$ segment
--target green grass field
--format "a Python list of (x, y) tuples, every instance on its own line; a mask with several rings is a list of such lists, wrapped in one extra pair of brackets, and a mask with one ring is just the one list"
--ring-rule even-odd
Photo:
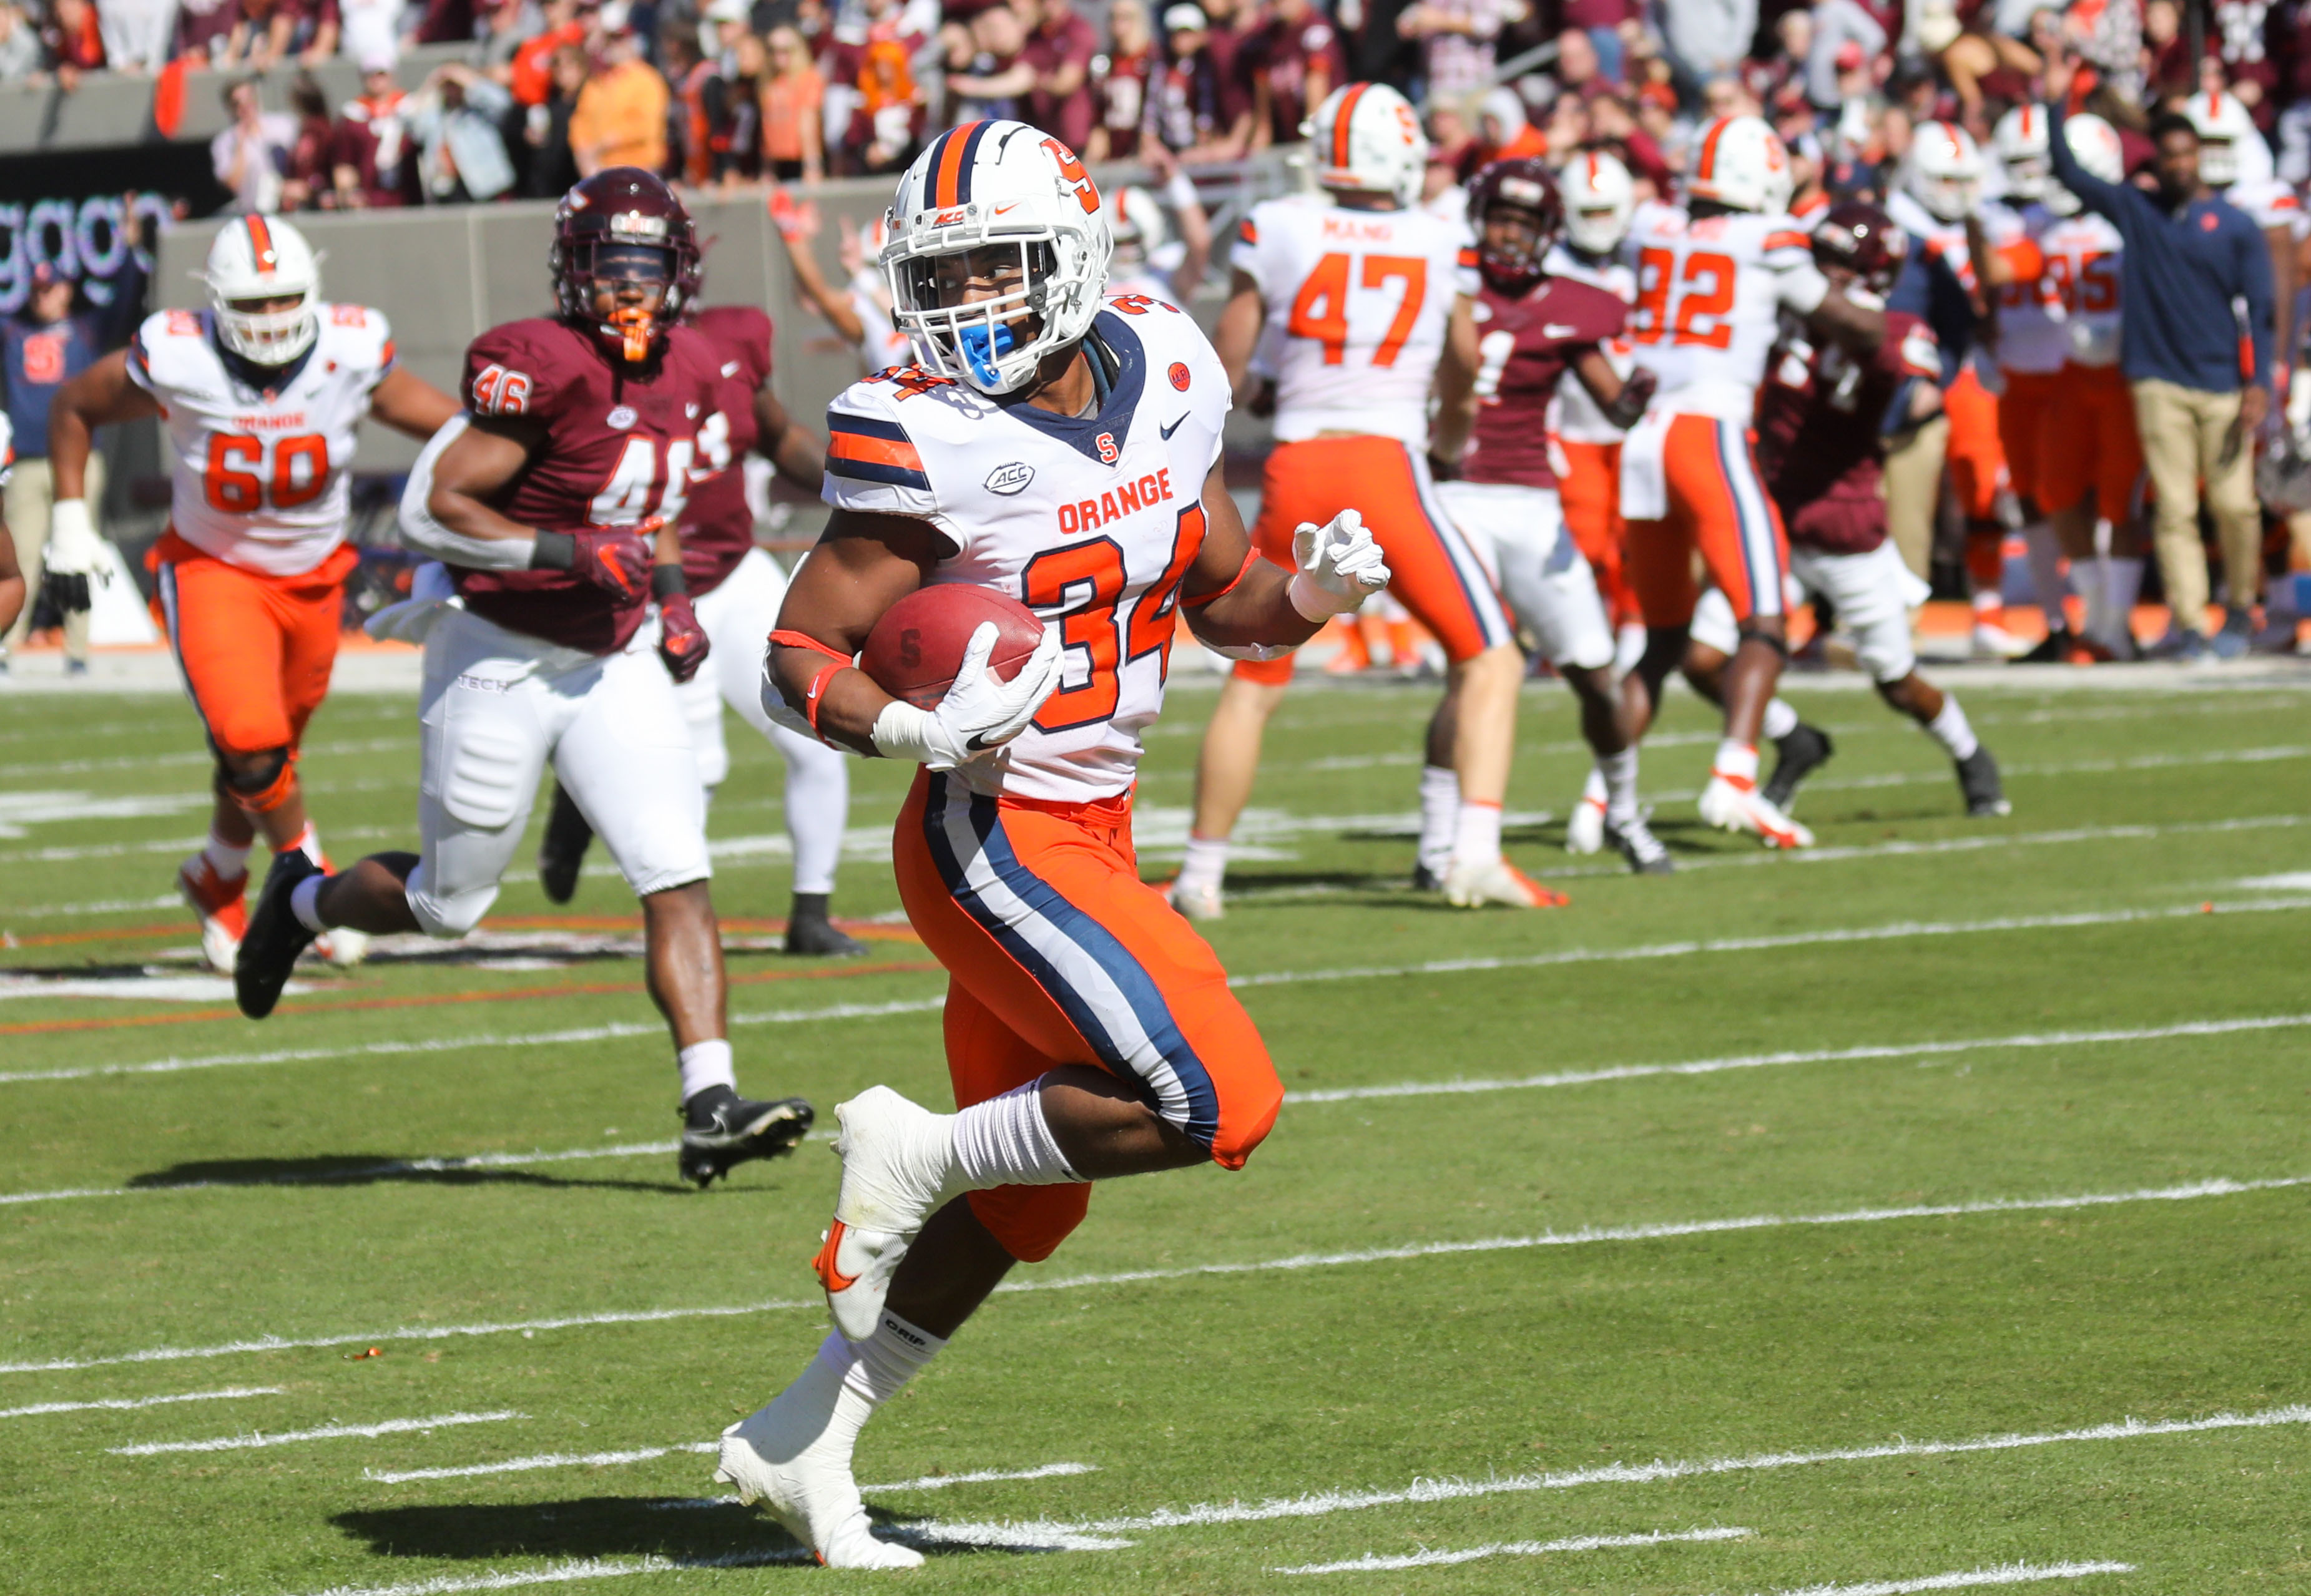
[[(2010, 770), (2010, 820), (1967, 823), (1940, 753), (1861, 692), (1799, 681), (1791, 694), (1840, 749), (1797, 807), (1822, 842), (1811, 859), (1773, 858), (1691, 820), (1714, 735), (1692, 699), (1678, 700), (1644, 769), (1679, 875), (1644, 879), (1557, 851), (1585, 761), (1561, 689), (1531, 690), (1512, 801), (1512, 855), (1573, 893), (1566, 911), (1463, 914), (1407, 892), (1417, 738), (1433, 689), (1307, 690), (1282, 711), (1218, 946), (1296, 1097), (1251, 1166), (1114, 1183), (1057, 1259), (1023, 1270), (861, 1443), (869, 1503), (945, 1550), (908, 1576), (827, 1574), (712, 1483), (700, 1444), (783, 1386), (824, 1332), (808, 1267), (837, 1175), (823, 1139), (702, 1196), (675, 1182), (674, 1071), (632, 955), (632, 899), (598, 872), (559, 920), (526, 878), (509, 886), (476, 946), (388, 951), (353, 972), (315, 967), (261, 1027), (198, 972), (170, 875), (203, 824), (206, 778), (190, 712), (165, 694), (0, 699), (0, 1590), (31, 1592), (449, 1592), (553, 1585), (634, 1593), (901, 1585), (940, 1591), (1887, 1592), (1983, 1585), (2149, 1595), (2311, 1591), (2311, 1083), (2309, 679), (2208, 672), (2084, 690), (2048, 677), (1965, 687), (1976, 727)], [(741, 1086), (833, 1103), (876, 1081), (941, 1102), (937, 973), (894, 922), (863, 964), (786, 961), (761, 932), (786, 901), (775, 758), (733, 723), (734, 774), (714, 809)], [(335, 855), (414, 844), (414, 723), (406, 698), (336, 699), (315, 723), (304, 772)], [(1189, 687), (1154, 740), (1139, 798), (1150, 877), (1183, 830), (1208, 687)], [(860, 764), (839, 912), (896, 920), (882, 833), (906, 772)]]

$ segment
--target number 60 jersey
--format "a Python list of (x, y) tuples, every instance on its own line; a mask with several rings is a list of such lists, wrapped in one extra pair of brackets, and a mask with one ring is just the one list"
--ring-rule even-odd
[(841, 509), (928, 519), (952, 548), (929, 580), (983, 586), (1020, 599), (1060, 630), (1065, 650), (1062, 682), (1027, 730), (994, 759), (962, 770), (975, 789), (1045, 800), (1087, 801), (1115, 796), (1132, 787), (1144, 729), (1160, 713), (1182, 581), (1204, 541), (1201, 490), (1219, 451), (1230, 388), (1217, 355), (1188, 315), (1162, 301), (1130, 295), (1110, 302), (1084, 341), (1096, 369), (1099, 397), (1091, 415), (1072, 418), (989, 397), (913, 366), (894, 367), (856, 384), (830, 405), (824, 499)]
[(205, 553), (236, 566), (275, 576), (298, 576), (317, 568), (343, 542), (357, 423), (368, 412), (372, 393), (394, 364), (394, 342), (385, 316), (360, 306), (322, 303), (316, 341), (276, 390), (251, 388), (237, 374), (267, 370), (226, 361), (215, 344), (207, 311), (162, 310), (144, 320), (129, 346), (126, 370), (131, 379), (159, 400), (173, 455), (171, 521), (177, 534)]

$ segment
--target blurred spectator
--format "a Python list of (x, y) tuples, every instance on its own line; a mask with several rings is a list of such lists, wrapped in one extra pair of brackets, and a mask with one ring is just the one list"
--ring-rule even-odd
[(1422, 42), (1423, 73), (1430, 98), (1449, 97), (1484, 90), (1491, 84), (1495, 62), (1495, 44), (1504, 22), (1504, 0), (1422, 0), (1399, 13), (1396, 25), (1400, 35)]
[(412, 36), (419, 44), (456, 43), (472, 39), (475, 31), (475, 0), (424, 0), (422, 15)]
[(1478, 106), (1477, 135), (1465, 147), (1457, 165), (1460, 179), (1464, 184), (1481, 168), (1497, 160), (1544, 157), (1548, 152), (1546, 137), (1529, 123), (1525, 105), (1514, 90), (1503, 86), (1485, 93)]
[(696, 32), (676, 22), (659, 34), (658, 61), (671, 92), (675, 131), (673, 160), (677, 179), (694, 186), (708, 183), (715, 173), (717, 153), (728, 153), (729, 130), (729, 95), (717, 62), (704, 58)]
[(1649, 187), (1656, 197), (1669, 195), (1673, 176), (1655, 135), (1646, 129), (1620, 97), (1602, 94), (1589, 103), (1590, 145), (1613, 153), (1641, 187)]
[(1688, 88), (1736, 71), (1757, 31), (1757, 0), (1663, 0), (1659, 12), (1662, 50)]
[[(510, 88), (512, 63), (528, 40), (546, 30), (545, 15), (533, 0), (489, 0), (476, 23), (475, 40), (468, 60), (501, 86)], [(397, 0), (351, 0), (368, 19), (383, 19), (388, 39), (391, 37), (391, 19), (398, 8)], [(348, 39), (346, 53), (358, 58), (362, 48), (351, 41), (355, 17), (350, 11), (344, 15)], [(374, 21), (364, 24), (374, 29)]]
[(752, 10), (746, 0), (708, 0), (700, 14), (699, 41), (702, 51), (728, 81), (737, 72), (737, 55), (741, 40), (748, 37), (761, 38), (752, 27)]
[(412, 184), (405, 164), (410, 149), (405, 117), (407, 98), (396, 80), (392, 58), (381, 54), (362, 61), (362, 93), (343, 106), (337, 124), (332, 172), (338, 209), (398, 206), (410, 202)]
[[(357, 62), (387, 57), (397, 58), (400, 46), (397, 26), (401, 10), (399, 0), (336, 0), (340, 29), (338, 48), (345, 57)], [(517, 7), (502, 7), (510, 15), (516, 12)]]
[(1309, 0), (1274, 0), (1266, 21), (1247, 38), (1241, 58), (1242, 69), (1250, 86), (1252, 104), (1252, 141), (1254, 147), (1300, 142), (1302, 124), (1334, 87), (1347, 80), (1345, 55), (1332, 26)]
[(599, 12), (597, 65), (580, 92), (567, 128), (570, 144), (580, 178), (614, 167), (633, 166), (655, 172), (665, 170), (667, 158), (667, 118), (670, 98), (665, 80), (641, 56), (624, 0), (612, 0)]
[[(2138, 0), (2073, 0), (2064, 13), (2062, 32), (2067, 44), (2094, 67), (2101, 85), (2131, 107), (2139, 105), (2143, 86), (2141, 7)], [(2140, 111), (2123, 119), (2141, 126)]]
[(1094, 162), (1131, 159), (1138, 153), (1151, 80), (1160, 68), (1146, 0), (1113, 0), (1109, 12), (1111, 46), (1107, 55), (1094, 58), (1093, 75), (1100, 107), (1099, 120), (1084, 153), (1086, 160)]
[(404, 104), (402, 114), (409, 141), (415, 146), (417, 172), (424, 204), (447, 204), (492, 200), (512, 188), (515, 174), (498, 126), (513, 103), (509, 92), (471, 66), (446, 63), (431, 74), (423, 86)]
[(1163, 18), (1171, 57), (1152, 83), (1146, 130), (1188, 163), (1239, 160), (1250, 147), (1252, 114), (1231, 74), (1225, 73), (1213, 49), (1211, 27), (1203, 8), (1189, 0), (1181, 0), (1166, 8)]
[(0, 83), (21, 83), (39, 74), (45, 58), (38, 33), (22, 12), (14, 5), (0, 2)]
[(907, 46), (896, 36), (872, 39), (859, 55), (855, 107), (845, 143), (847, 162), (862, 173), (879, 174), (903, 169), (923, 139), (928, 105), (911, 74)]
[(236, 17), (236, 0), (178, 0), (174, 32), (176, 56), (200, 65), (213, 60), (231, 32)]
[(759, 179), (763, 174), (763, 95), (772, 74), (768, 48), (762, 36), (742, 30), (719, 70), (728, 97), (727, 124), (714, 158), (714, 180), (724, 185)]
[(589, 23), (581, 13), (580, 0), (549, 0), (544, 11), (544, 29), (523, 42), (511, 58), (507, 83), (517, 103), (526, 108), (544, 106), (553, 94), (554, 63), (559, 50), (582, 45), (589, 36)]
[(1868, 64), (1886, 49), (1889, 36), (1876, 17), (1857, 0), (1819, 0), (1811, 13), (1811, 35), (1806, 65), (1806, 86), (1809, 100), (1821, 111), (1833, 111), (1867, 88)]
[(286, 57), (292, 47), (299, 19), (293, 0), (237, 0), (237, 15), (222, 46), (212, 53), (216, 63), (242, 65), (253, 71), (265, 71)]
[(334, 154), (336, 136), (323, 89), (309, 72), (301, 72), (290, 88), (290, 103), (297, 131), (286, 161), (281, 206), (284, 213), (335, 205)]
[(138, 74), (156, 74), (169, 61), (173, 45), (173, 0), (96, 0), (99, 25), (105, 58), (114, 70)]
[(90, 0), (51, 0), (48, 18), (40, 34), (59, 84), (68, 91), (75, 86), (80, 73), (101, 69), (106, 64), (99, 15)]
[(271, 214), (278, 210), (289, 153), (294, 146), (298, 131), (295, 119), (288, 115), (262, 111), (257, 79), (246, 78), (229, 83), (222, 97), (231, 122), (211, 141), (212, 170), (218, 182), (232, 196), (224, 209), (235, 214)]
[(1101, 47), (1098, 31), (1075, 11), (1071, 0), (1040, 0), (1040, 13), (1025, 41), (1022, 57), (1033, 73), (1033, 85), (1026, 97), (1026, 120), (1055, 135), (1071, 150), (1086, 148), (1095, 119), (1095, 98), (1091, 81), (1092, 64)]
[(589, 69), (582, 48), (566, 44), (553, 53), (546, 84), (546, 98), (527, 111), (524, 138), (529, 150), (527, 195), (539, 198), (559, 197), (580, 179), (570, 142), (570, 122)]
[(1027, 31), (1017, 12), (1010, 4), (999, 3), (977, 11), (965, 23), (946, 28), (946, 83), (950, 123), (1024, 118), (1025, 99), (1035, 83), (1035, 69), (1024, 57)]
[(1626, 82), (1625, 57), (1627, 40), (1642, 31), (1642, 6), (1635, 0), (1565, 0), (1561, 15), (1564, 27), (1580, 31), (1586, 36), (1597, 56), (1601, 74), (1609, 81)]
[(1557, 36), (1557, 55), (1553, 73), (1561, 89), (1574, 95), (1587, 95), (1607, 85), (1601, 57), (1589, 32), (1570, 27)]
[(762, 81), (759, 96), (762, 135), (762, 161), (768, 175), (781, 181), (818, 182), (825, 173), (821, 116), (827, 85), (812, 62), (800, 32), (792, 25), (781, 25), (772, 30), (768, 42), (768, 72)]

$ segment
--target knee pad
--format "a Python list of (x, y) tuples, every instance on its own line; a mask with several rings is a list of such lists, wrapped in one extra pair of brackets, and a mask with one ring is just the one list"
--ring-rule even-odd
[(247, 756), (252, 762), (250, 770), (236, 772), (220, 755), (216, 778), (219, 789), (239, 807), (255, 815), (276, 809), (288, 799), (294, 786), (294, 755), (289, 748), (280, 746)]
[(1046, 1260), (1085, 1218), (1092, 1189), (1089, 1183), (1031, 1186), (1006, 1186), (970, 1192), (966, 1198), (974, 1217), (1016, 1260), (1033, 1264)]
[(430, 937), (451, 940), (467, 935), (475, 929), (499, 894), (497, 883), (447, 895), (438, 894), (430, 890), (425, 868), (422, 862), (407, 876), (405, 897), (422, 930)]

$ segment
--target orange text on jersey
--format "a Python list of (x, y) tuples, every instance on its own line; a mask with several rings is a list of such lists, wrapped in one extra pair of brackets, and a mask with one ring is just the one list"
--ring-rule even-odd
[(1124, 484), (1095, 499), (1086, 499), (1059, 506), (1059, 528), (1063, 536), (1091, 531), (1147, 508), (1174, 499), (1167, 468)]
[(1325, 241), (1365, 242), (1391, 242), (1396, 236), (1393, 221), (1379, 219), (1365, 220), (1331, 213), (1323, 217), (1321, 232)]
[(306, 430), (306, 418), (302, 411), (238, 415), (231, 418), (231, 425), (236, 431), (248, 432), (287, 432)]

